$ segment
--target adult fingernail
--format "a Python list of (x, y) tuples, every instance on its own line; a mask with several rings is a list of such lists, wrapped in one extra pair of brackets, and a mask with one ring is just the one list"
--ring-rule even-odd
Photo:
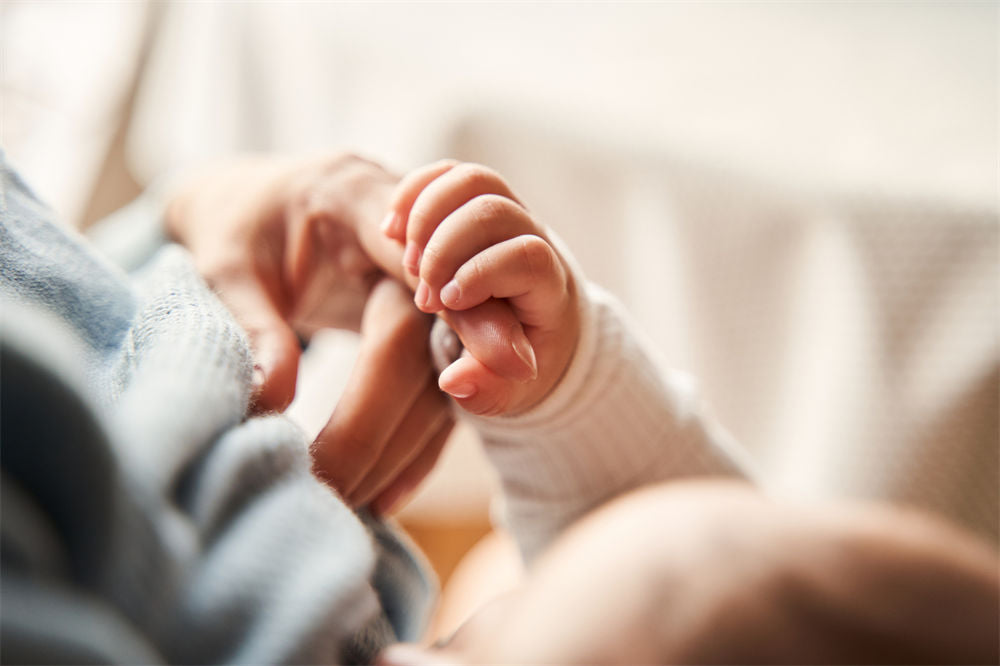
[(458, 303), (461, 295), (461, 289), (455, 280), (451, 280), (441, 289), (440, 296), (442, 303), (446, 305), (454, 305)]
[(511, 340), (513, 349), (517, 355), (531, 371), (530, 381), (536, 379), (538, 374), (537, 363), (536, 357), (532, 346), (524, 333), (523, 329), (520, 325), (516, 324), (511, 328)]
[(412, 274), (416, 276), (418, 273), (421, 252), (415, 242), (409, 241), (404, 252), (403, 263), (404, 267)]
[(426, 308), (430, 299), (429, 289), (426, 283), (422, 280), (419, 281), (414, 297), (414, 301), (417, 306), (422, 309)]
[(251, 388), (253, 393), (259, 393), (265, 382), (265, 375), (263, 369), (259, 364), (255, 364), (253, 368), (251, 380)]

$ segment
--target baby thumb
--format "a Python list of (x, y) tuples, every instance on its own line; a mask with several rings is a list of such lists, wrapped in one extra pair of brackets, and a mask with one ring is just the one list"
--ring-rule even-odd
[(463, 351), (460, 358), (446, 368), (439, 376), (438, 384), (440, 389), (451, 396), (466, 412), (481, 416), (494, 416), (507, 413), (513, 402), (518, 382), (499, 376), (474, 357), (467, 351)]

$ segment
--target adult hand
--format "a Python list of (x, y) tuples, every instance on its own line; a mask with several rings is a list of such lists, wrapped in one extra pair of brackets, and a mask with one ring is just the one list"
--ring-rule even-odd
[(249, 334), (255, 361), (255, 409), (280, 411), (293, 399), (300, 351), (299, 339), (324, 326), (358, 330), (366, 297), (381, 273), (359, 244), (356, 231), (365, 218), (378, 219), (385, 211), (388, 196), (397, 179), (376, 164), (349, 154), (304, 160), (272, 157), (245, 157), (210, 166), (187, 180), (167, 207), (167, 231), (191, 251), (198, 269)]
[[(355, 506), (372, 503), (375, 510), (384, 513), (430, 471), (454, 423), (444, 396), (437, 388), (428, 353), (429, 318), (415, 308), (406, 289), (390, 280), (371, 290), (384, 275), (357, 239), (362, 227), (370, 232), (387, 209), (389, 195), (397, 179), (376, 164), (349, 154), (308, 160), (267, 157), (246, 157), (210, 166), (189, 178), (168, 206), (167, 230), (190, 250), (199, 269), (250, 336), (255, 362), (255, 409), (280, 411), (293, 399), (300, 351), (299, 338), (325, 326), (363, 331), (361, 353), (344, 396), (313, 447), (316, 472)], [(390, 242), (372, 245), (382, 267), (397, 270)]]
[(376, 514), (385, 514), (421, 481), (434, 466), (454, 423), (446, 397), (438, 388), (431, 362), (428, 340), (432, 318), (415, 309), (410, 291), (392, 278), (385, 278), (377, 284), (370, 296), (361, 325), (361, 348), (350, 381), (329, 422), (318, 437), (313, 449), (315, 473), (340, 491), (351, 506), (370, 505)]

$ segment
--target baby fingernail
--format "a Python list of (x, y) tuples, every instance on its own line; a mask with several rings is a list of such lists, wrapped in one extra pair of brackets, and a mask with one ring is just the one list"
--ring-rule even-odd
[(511, 330), (512, 347), (517, 355), (527, 366), (531, 372), (531, 380), (536, 379), (538, 374), (537, 363), (536, 357), (532, 346), (524, 333), (523, 328), (519, 325), (514, 325)]
[(420, 251), (416, 243), (411, 241), (407, 243), (404, 253), (403, 262), (404, 267), (414, 275), (418, 274), (420, 259)]
[(414, 300), (415, 304), (420, 308), (426, 308), (430, 299), (429, 289), (426, 283), (422, 279), (419, 283), (415, 293)]
[(476, 385), (469, 383), (460, 383), (454, 386), (444, 389), (448, 394), (457, 399), (466, 399), (474, 396), (477, 390)]
[(460, 371), (458, 367), (459, 363), (456, 362), (444, 370), (439, 377), (438, 382), (439, 388), (453, 397), (457, 399), (464, 399), (469, 398), (476, 394), (477, 390), (477, 386), (472, 382), (460, 379), (452, 380), (453, 376)]
[(461, 291), (459, 286), (455, 280), (451, 280), (441, 289), (440, 296), (442, 303), (449, 305), (455, 305), (459, 300), (461, 295)]

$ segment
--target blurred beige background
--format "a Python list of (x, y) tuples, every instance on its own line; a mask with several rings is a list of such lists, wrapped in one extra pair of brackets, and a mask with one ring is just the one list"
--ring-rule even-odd
[[(755, 457), (773, 491), (800, 496), (880, 497), (918, 504), (961, 521), (983, 522), (976, 507), (963, 505), (961, 488), (997, 487), (1000, 326), (998, 322), (998, 9), (997, 3), (761, 3), (563, 4), (67, 3), (6, 1), (0, 7), (1, 140), (11, 158), (66, 219), (83, 226), (130, 199), (149, 181), (214, 155), (244, 150), (357, 150), (401, 172), (445, 155), (482, 162), (500, 170), (532, 208), (569, 243), (590, 277), (619, 294), (671, 365), (695, 374), (719, 417)], [(450, 444), (441, 468), (403, 515), (416, 530), (445, 526), (445, 561), (483, 531), (493, 482), (472, 438), (462, 430)], [(354, 350), (351, 335), (323, 334), (307, 355), (294, 415), (308, 430), (317, 431), (335, 401)]]

